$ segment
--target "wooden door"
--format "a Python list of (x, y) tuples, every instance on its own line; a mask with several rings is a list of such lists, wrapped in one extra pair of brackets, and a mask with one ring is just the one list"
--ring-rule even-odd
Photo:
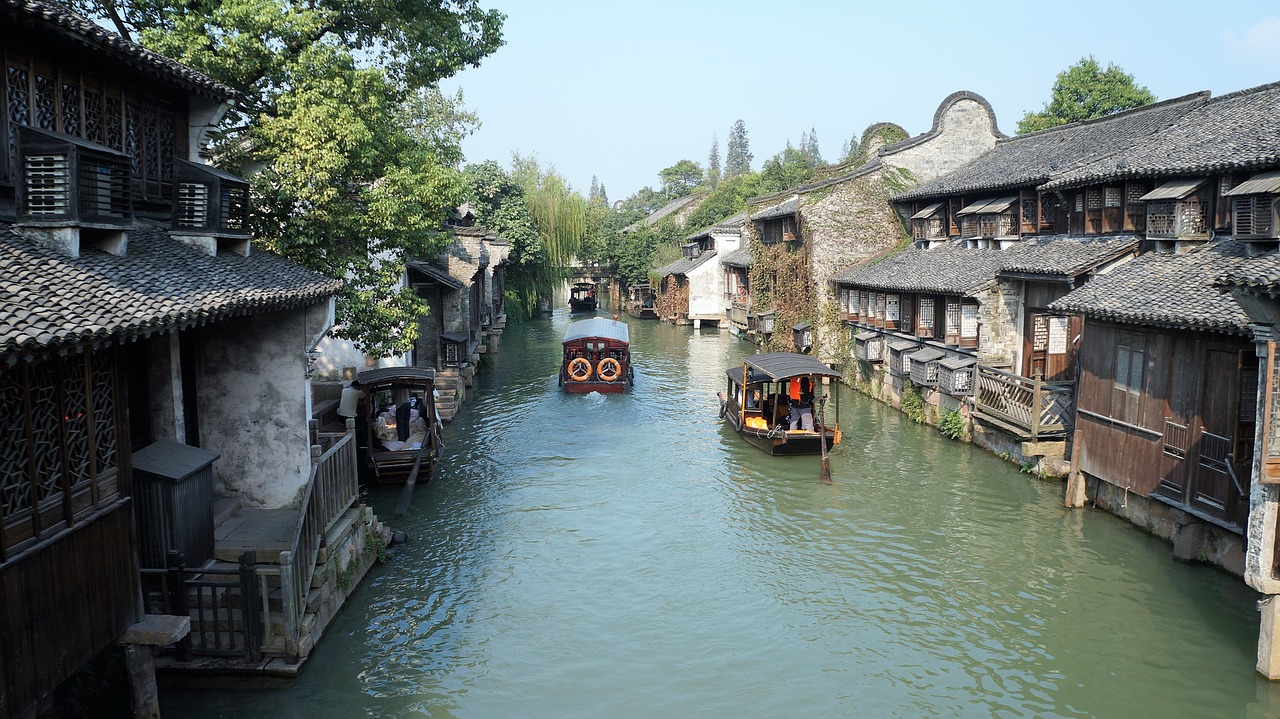
[(1026, 327), (1024, 331), (1024, 346), (1023, 375), (1032, 378), (1038, 373), (1047, 381), (1069, 380), (1074, 378), (1076, 351), (1084, 320), (1078, 316), (1052, 314), (1041, 311), (1028, 312)]
[(1229, 470), (1238, 421), (1238, 401), (1240, 394), (1239, 352), (1233, 348), (1210, 347), (1206, 349), (1200, 400), (1200, 416), (1191, 440), (1195, 449), (1195, 462), (1189, 469), (1191, 480), (1189, 501), (1193, 507), (1224, 519), (1235, 514), (1234, 503), (1240, 495), (1235, 489)]

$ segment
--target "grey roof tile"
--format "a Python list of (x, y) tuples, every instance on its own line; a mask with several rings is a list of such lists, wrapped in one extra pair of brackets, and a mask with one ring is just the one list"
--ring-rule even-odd
[(3, 0), (1, 7), (7, 7), (10, 13), (25, 15), (29, 20), (57, 26), (93, 49), (130, 64), (134, 64), (179, 85), (194, 89), (199, 89), (222, 98), (231, 98), (236, 94), (233, 89), (177, 61), (159, 54), (106, 29), (72, 10), (62, 3), (43, 0)]
[(1076, 277), (1124, 254), (1137, 251), (1141, 239), (1135, 236), (1114, 236), (1091, 238), (1060, 236), (1048, 236), (1025, 239), (1002, 250), (1002, 271), (1031, 274), (1060, 275), (1064, 277)]
[(728, 253), (723, 256), (720, 261), (722, 265), (748, 268), (752, 266), (753, 260), (749, 247), (742, 247), (738, 249)]
[(954, 242), (943, 246), (925, 250), (911, 248), (884, 258), (871, 264), (856, 266), (837, 273), (829, 279), (833, 282), (850, 284), (873, 289), (928, 293), (967, 295), (994, 280), (1001, 267), (1000, 250), (965, 249), (960, 243)]
[(1244, 261), (1220, 274), (1215, 280), (1215, 285), (1222, 288), (1237, 288), (1258, 294), (1277, 294), (1280, 290), (1280, 252), (1272, 251), (1264, 255), (1257, 256)]
[(1204, 92), (1162, 102), (1099, 119), (1084, 121), (1014, 137), (999, 139), (993, 149), (953, 172), (896, 196), (895, 202), (962, 194), (980, 193), (1040, 185), (1067, 172), (1123, 150), (1171, 125), (1207, 101), (1208, 93)]
[(1196, 104), (1193, 109), (1159, 132), (1153, 132), (1131, 147), (1093, 160), (1068, 171), (1056, 173), (1045, 189), (1067, 188), (1112, 179), (1213, 174), (1226, 171), (1270, 168), (1280, 165), (1280, 82), (1231, 93)]
[(751, 215), (750, 219), (753, 221), (761, 221), (795, 214), (799, 207), (799, 197), (793, 197), (790, 199), (763, 209), (756, 213)]
[(716, 251), (712, 250), (701, 254), (696, 258), (683, 257), (675, 261), (653, 271), (656, 274), (663, 277), (673, 275), (683, 275), (709, 261), (717, 255)]
[(130, 231), (126, 257), (90, 250), (73, 259), (18, 236), (0, 223), (0, 351), (4, 355), (34, 354), (51, 349), (166, 330), (234, 315), (282, 309), (313, 303), (337, 292), (341, 282), (310, 271), (266, 251), (255, 250), (250, 257), (233, 254), (210, 256), (170, 238), (164, 230), (152, 228)]
[(1242, 267), (1248, 261), (1245, 244), (1225, 236), (1183, 254), (1148, 253), (1128, 262), (1074, 290), (1050, 305), (1052, 310), (1081, 314), (1094, 319), (1130, 324), (1243, 334), (1247, 332), (1249, 319), (1235, 300), (1215, 287), (1215, 279)]

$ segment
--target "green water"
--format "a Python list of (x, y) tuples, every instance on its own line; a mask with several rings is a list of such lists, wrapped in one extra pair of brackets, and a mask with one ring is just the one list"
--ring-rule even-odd
[[(1238, 579), (1209, 568), (1175, 563), (1166, 544), (1101, 511), (1062, 509), (1060, 484), (1037, 480), (981, 450), (954, 442), (848, 390), (841, 397), (844, 442), (831, 455), (832, 485), (819, 483), (817, 458), (769, 458), (720, 425), (714, 400), (725, 370), (754, 348), (722, 332), (630, 321), (637, 386), (628, 395), (565, 396), (555, 385), (560, 340), (569, 319), (564, 313), (509, 330), (460, 417), (446, 428), (443, 470), (415, 494), (411, 515), (398, 524), (412, 540), (371, 573), (329, 629), (298, 680), (279, 689), (162, 690), (165, 717), (835, 717), (1280, 717), (1280, 691), (1253, 674), (1258, 597)], [(380, 516), (389, 517), (399, 491), (391, 487), (369, 497)]]

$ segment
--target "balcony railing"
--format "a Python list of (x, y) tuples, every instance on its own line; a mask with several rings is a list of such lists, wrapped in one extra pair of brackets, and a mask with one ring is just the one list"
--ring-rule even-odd
[(1028, 439), (1065, 436), (1071, 431), (1074, 400), (1074, 382), (1046, 382), (1039, 378), (1028, 378), (989, 367), (978, 365), (975, 400), (976, 410)]

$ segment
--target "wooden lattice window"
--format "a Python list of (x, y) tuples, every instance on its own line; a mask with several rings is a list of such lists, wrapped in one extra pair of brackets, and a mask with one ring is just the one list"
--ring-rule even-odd
[(1020, 211), (1021, 232), (1031, 234), (1037, 232), (1039, 227), (1039, 210), (1035, 194), (1022, 193), (1019, 205)]
[(917, 326), (917, 335), (924, 337), (934, 337), (934, 299), (923, 297), (919, 299), (919, 308)]
[(946, 322), (945, 333), (945, 340), (947, 344), (959, 344), (961, 329), (961, 302), (958, 300), (947, 300), (945, 307), (945, 318)]
[(1147, 202), (1146, 214), (1147, 236), (1152, 237), (1176, 237), (1177, 229), (1177, 200), (1159, 200)]
[(895, 293), (886, 293), (886, 309), (885, 314), (886, 326), (890, 328), (896, 328), (899, 326), (900, 310), (900, 296)]
[(121, 492), (117, 478), (118, 430), (116, 362), (110, 350), (78, 354), (0, 369), (0, 511), (3, 517), (3, 538), (0, 550), (4, 559), (69, 525), (73, 520), (115, 501)]
[(960, 335), (962, 340), (969, 339), (977, 340), (979, 328), (978, 317), (978, 305), (971, 303), (963, 303), (960, 309)]
[(1139, 199), (1151, 190), (1146, 182), (1128, 182), (1125, 189), (1125, 215), (1123, 228), (1125, 231), (1142, 232), (1146, 227), (1147, 203)]
[(1039, 225), (1039, 231), (1042, 233), (1051, 233), (1056, 231), (1055, 218), (1060, 206), (1059, 198), (1053, 194), (1042, 194), (1038, 196), (1040, 200)]
[(960, 217), (960, 234), (963, 239), (976, 238), (980, 236), (980, 230), (977, 216), (971, 214)]

